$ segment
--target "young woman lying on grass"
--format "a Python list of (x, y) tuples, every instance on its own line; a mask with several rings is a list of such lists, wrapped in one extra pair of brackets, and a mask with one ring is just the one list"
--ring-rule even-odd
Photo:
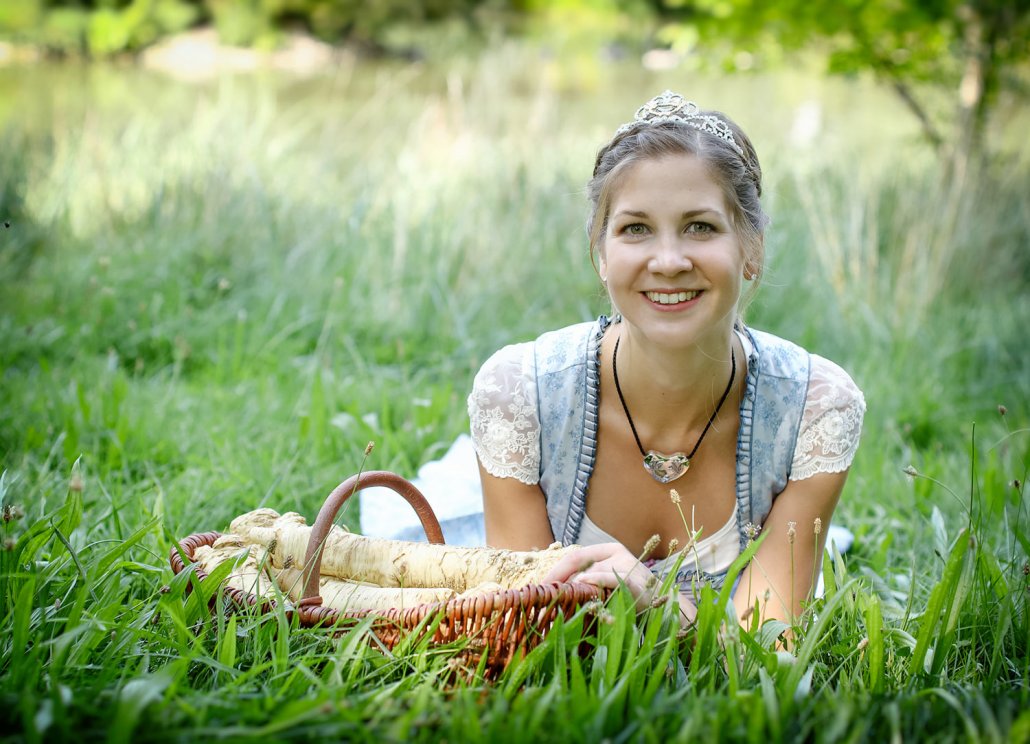
[(614, 315), (543, 334), (534, 342), (510, 345), (493, 354), (478, 373), (469, 400), (471, 426), (482, 478), (487, 544), (519, 550), (544, 547), (553, 542), (584, 545), (555, 565), (548, 580), (575, 580), (605, 587), (625, 584), (643, 608), (651, 599), (659, 577), (676, 566), (683, 618), (693, 620), (698, 582), (721, 586), (731, 563), (760, 530), (765, 539), (738, 581), (733, 597), (738, 617), (746, 618), (757, 599), (763, 619), (797, 616), (812, 589), (828, 526), (858, 445), (865, 405), (862, 394), (842, 368), (785, 340), (744, 326), (740, 315), (763, 273), (763, 235), (768, 219), (761, 206), (761, 168), (751, 142), (735, 123), (719, 112), (706, 111), (668, 91), (644, 105), (599, 152), (588, 189), (593, 209), (588, 224), (591, 253), (611, 301)]

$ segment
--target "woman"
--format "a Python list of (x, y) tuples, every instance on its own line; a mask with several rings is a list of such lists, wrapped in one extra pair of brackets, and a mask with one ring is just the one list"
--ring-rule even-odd
[(826, 532), (857, 447), (865, 405), (862, 394), (841, 368), (780, 338), (744, 327), (739, 316), (763, 269), (763, 232), (768, 220), (760, 205), (761, 171), (753, 146), (740, 128), (721, 113), (706, 111), (668, 91), (645, 104), (599, 153), (588, 189), (593, 209), (588, 225), (591, 246), (615, 316), (566, 328), (497, 351), (478, 373), (469, 400), (473, 439), (480, 465), (487, 544), (525, 550), (558, 541), (585, 546), (558, 565), (548, 578), (610, 587), (625, 584), (643, 607), (652, 599), (657, 577), (676, 565), (683, 617), (692, 621), (698, 581), (721, 585), (731, 563), (760, 530), (765, 539), (740, 578), (733, 597), (740, 618), (759, 601), (763, 619), (796, 616), (811, 591)]

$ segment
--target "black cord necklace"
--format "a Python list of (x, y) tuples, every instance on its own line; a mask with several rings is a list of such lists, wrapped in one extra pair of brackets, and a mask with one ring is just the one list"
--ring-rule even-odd
[(613, 373), (616, 389), (641, 455), (643, 456), (643, 466), (655, 480), (661, 483), (669, 483), (679, 478), (686, 473), (695, 454), (726, 400), (734, 383), (736, 366), (734, 350), (731, 345), (731, 374), (726, 388), (714, 411), (690, 453), (677, 452), (669, 455), (653, 450), (645, 452), (623, 395), (619, 381), (617, 369), (617, 354), (621, 338), (616, 340), (613, 355)]

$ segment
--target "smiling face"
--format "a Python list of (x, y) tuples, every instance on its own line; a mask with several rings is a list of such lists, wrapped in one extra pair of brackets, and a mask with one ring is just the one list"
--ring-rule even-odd
[(622, 172), (611, 198), (606, 227), (599, 247), (601, 276), (606, 282), (612, 302), (634, 332), (639, 332), (652, 343), (672, 347), (726, 343), (735, 320), (745, 268), (744, 252), (720, 185), (713, 179), (705, 163), (693, 154), (678, 154), (640, 160)]

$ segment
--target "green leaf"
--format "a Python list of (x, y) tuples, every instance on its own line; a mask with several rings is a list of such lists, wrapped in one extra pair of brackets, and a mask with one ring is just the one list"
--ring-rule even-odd
[(139, 542), (150, 533), (158, 522), (158, 519), (151, 519), (138, 529), (130, 536), (113, 547), (104, 554), (97, 562), (91, 575), (98, 578), (104, 575), (109, 567), (132, 547)]
[[(946, 618), (952, 618), (952, 601), (955, 597), (966, 562), (970, 542), (968, 530), (963, 529), (955, 540), (941, 579), (934, 588), (920, 622), (920, 628), (909, 666), (910, 675), (922, 674), (933, 636), (940, 630), (939, 624), (942, 612), (946, 608), (947, 613)], [(944, 659), (933, 661), (932, 670), (938, 670)], [(945, 648), (935, 650), (934, 655), (943, 654)]]
[(218, 661), (226, 667), (231, 668), (235, 667), (236, 657), (236, 614), (230, 614), (225, 624), (224, 631), (219, 639), (217, 650), (217, 654)]
[(866, 657), (868, 668), (867, 683), (872, 694), (881, 694), (884, 690), (884, 644), (881, 605), (878, 597), (870, 595), (865, 612), (865, 621), (868, 644), (866, 648)]
[(151, 704), (160, 699), (173, 679), (166, 669), (161, 672), (134, 677), (127, 682), (118, 693), (117, 704), (112, 724), (108, 732), (108, 740), (117, 744), (121, 742), (131, 742), (137, 725), (144, 710)]

